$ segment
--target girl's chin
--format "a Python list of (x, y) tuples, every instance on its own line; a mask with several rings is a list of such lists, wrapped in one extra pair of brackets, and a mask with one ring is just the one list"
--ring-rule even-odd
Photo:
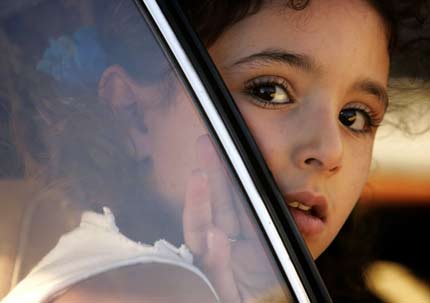
[(322, 243), (322, 237), (317, 238), (315, 237), (308, 237), (304, 235), (303, 236), (303, 237), (310, 253), (314, 261), (315, 260), (325, 251), (325, 250), (329, 245), (330, 243), (326, 245), (325, 243)]

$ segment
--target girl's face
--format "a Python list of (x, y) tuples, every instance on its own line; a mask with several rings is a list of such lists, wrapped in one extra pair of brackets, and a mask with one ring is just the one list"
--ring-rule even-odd
[[(386, 90), (389, 65), (387, 46), (387, 32), (382, 19), (374, 9), (363, 0), (326, 0), (311, 2), (304, 10), (298, 11), (286, 8), (284, 4), (271, 4), (226, 30), (208, 50), (223, 77), (259, 146), (314, 258), (318, 257), (336, 235), (357, 201), (367, 179), (376, 129), (383, 117), (387, 103)], [(190, 129), (194, 137), (178, 138), (177, 149), (168, 152), (169, 147), (162, 142), (153, 142), (154, 170), (166, 182), (172, 182), (171, 200), (182, 201), (185, 180), (190, 171), (188, 163), (174, 172), (168, 170), (185, 155), (193, 153), (193, 143), (204, 131), (189, 119), (192, 108), (176, 100), (174, 107), (163, 113), (163, 121), (154, 128), (165, 138), (178, 127)], [(172, 163), (165, 162), (168, 153), (172, 154)], [(158, 161), (156, 154), (163, 155)]]

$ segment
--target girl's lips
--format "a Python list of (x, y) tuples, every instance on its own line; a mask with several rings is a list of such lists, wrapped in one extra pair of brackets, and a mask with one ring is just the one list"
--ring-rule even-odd
[(306, 211), (294, 207), (288, 206), (289, 210), (293, 217), (300, 232), (304, 235), (312, 236), (322, 232), (325, 226), (327, 214), (327, 201), (324, 196), (318, 195), (309, 191), (302, 191), (300, 192), (288, 193), (284, 195), (286, 203), (298, 202), (301, 204), (311, 208), (310, 210)]
[(311, 236), (316, 235), (322, 232), (326, 223), (322, 219), (315, 216), (308, 212), (292, 207), (288, 207), (300, 232), (304, 235)]

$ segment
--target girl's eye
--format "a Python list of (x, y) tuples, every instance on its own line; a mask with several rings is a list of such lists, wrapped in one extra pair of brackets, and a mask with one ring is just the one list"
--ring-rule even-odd
[(290, 101), (287, 93), (284, 88), (277, 84), (266, 84), (260, 86), (254, 87), (251, 91), (252, 94), (257, 97), (263, 100), (278, 104), (282, 104)]
[(339, 114), (339, 119), (342, 124), (355, 131), (360, 132), (365, 132), (369, 130), (373, 125), (371, 117), (369, 113), (362, 109), (354, 108), (347, 108), (342, 110)]
[(278, 106), (292, 103), (292, 98), (291, 98), (284, 79), (276, 77), (262, 77), (252, 80), (246, 84), (245, 91), (247, 94), (251, 96), (254, 102), (261, 106), (270, 108), (271, 107), (280, 107)]

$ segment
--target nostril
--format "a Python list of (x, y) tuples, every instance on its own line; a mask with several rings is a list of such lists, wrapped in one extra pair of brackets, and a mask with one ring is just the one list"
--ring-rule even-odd
[(319, 164), (321, 163), (318, 159), (314, 158), (307, 158), (304, 162), (305, 164), (310, 165), (315, 164)]
[(333, 167), (329, 167), (323, 162), (316, 158), (308, 158), (304, 160), (304, 163), (309, 166), (312, 166), (320, 168), (328, 171), (332, 173), (336, 172), (340, 169), (340, 165), (334, 165)]
[(334, 172), (338, 171), (339, 168), (340, 167), (336, 166), (328, 170), (331, 172)]

